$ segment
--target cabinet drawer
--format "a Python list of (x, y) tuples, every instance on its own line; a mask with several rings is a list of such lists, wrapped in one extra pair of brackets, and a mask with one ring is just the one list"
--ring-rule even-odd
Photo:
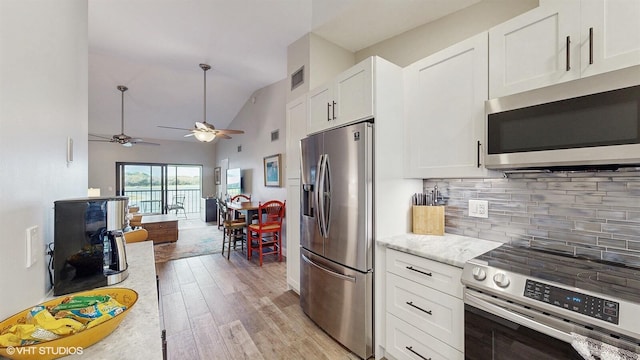
[(155, 224), (144, 224), (143, 227), (149, 231), (152, 230), (158, 231), (171, 230), (177, 230), (177, 224), (173, 223), (159, 223)]
[(435, 261), (391, 249), (387, 249), (387, 271), (395, 274), (401, 277), (417, 282), (458, 298), (462, 300), (462, 285), (460, 280), (462, 269)]
[(148, 230), (149, 234), (150, 237), (152, 233), (155, 237), (163, 236), (170, 237), (177, 237), (177, 229), (155, 229), (153, 230)]
[(410, 359), (415, 360), (422, 360), (426, 359), (437, 360), (464, 360), (463, 353), (419, 330), (394, 316), (394, 315), (387, 313), (386, 318), (386, 338), (387, 342), (385, 350), (391, 356), (398, 360)]
[(464, 347), (464, 337), (463, 333), (464, 323), (464, 306), (462, 300), (425, 286), (420, 285), (391, 273), (387, 273), (387, 297), (386, 301), (387, 311), (410, 324), (461, 351)]

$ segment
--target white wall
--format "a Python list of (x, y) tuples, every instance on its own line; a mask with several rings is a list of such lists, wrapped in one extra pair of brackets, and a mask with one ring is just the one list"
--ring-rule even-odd
[(370, 56), (377, 55), (403, 67), (456, 43), (477, 34), (518, 15), (538, 6), (539, 0), (483, 0), (481, 2), (432, 22), (415, 28), (406, 32), (356, 52), (356, 63)]
[[(60, 199), (87, 195), (87, 120), (88, 88), (87, 0), (1, 0), (0, 7), (0, 230), (0, 319), (40, 302), (49, 290), (45, 245), (53, 241), (53, 201)], [(40, 228), (40, 240), (36, 243), (37, 261), (31, 268), (26, 268), (25, 229), (34, 225)], [(66, 160), (67, 136), (74, 139), (74, 161), (68, 165)]]
[[(287, 95), (288, 93), (287, 101), (294, 99), (308, 92), (310, 90), (309, 86), (310, 80), (309, 72), (310, 74), (310, 34), (305, 35), (288, 46), (287, 51)], [(302, 67), (304, 67), (303, 74), (303, 83), (296, 87), (295, 89), (291, 90), (291, 76), (294, 72), (299, 70)]]
[[(286, 87), (287, 95), (287, 102), (295, 99), (313, 89), (331, 80), (337, 75), (355, 64), (355, 54), (313, 33), (309, 33), (288, 46), (287, 53), (287, 83)], [(301, 68), (304, 65), (304, 83), (300, 85), (291, 92), (291, 74)]]
[(115, 162), (137, 162), (171, 164), (202, 165), (203, 169), (202, 177), (203, 195), (216, 194), (213, 176), (215, 164), (215, 147), (213, 143), (192, 142), (151, 139), (144, 140), (161, 144), (160, 146), (136, 145), (127, 148), (113, 143), (89, 142), (89, 158), (88, 175), (89, 187), (101, 189), (101, 195), (115, 195), (116, 167)]
[[(262, 201), (274, 199), (284, 200), (287, 196), (284, 181), (286, 176), (284, 164), (286, 163), (286, 117), (285, 113), (286, 95), (288, 91), (289, 79), (285, 79), (256, 91), (243, 107), (228, 127), (233, 129), (244, 130), (245, 134), (233, 135), (232, 139), (217, 141), (216, 146), (216, 157), (218, 166), (223, 163), (223, 159), (228, 159), (228, 168), (241, 167), (244, 171), (246, 193), (252, 194), (252, 200)], [(282, 174), (281, 175), (282, 187), (265, 187), (263, 176), (263, 158), (276, 154), (282, 154), (281, 163)], [(272, 142), (270, 133), (275, 130), (279, 130), (279, 140)], [(237, 146), (242, 146), (242, 152), (237, 152)], [(226, 176), (223, 171), (222, 177)]]
[(327, 82), (332, 80), (339, 74), (356, 64), (354, 53), (343, 48), (313, 33), (309, 35), (310, 43), (310, 81), (309, 85), (311, 90), (320, 86)]

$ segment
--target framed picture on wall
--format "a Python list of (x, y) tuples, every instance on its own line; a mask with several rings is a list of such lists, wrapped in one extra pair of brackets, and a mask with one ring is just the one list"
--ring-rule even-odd
[(277, 154), (270, 156), (264, 157), (264, 186), (269, 187), (281, 187), (281, 154)]
[(215, 168), (214, 169), (214, 175), (215, 185), (220, 185), (221, 183), (221, 167), (217, 167)]

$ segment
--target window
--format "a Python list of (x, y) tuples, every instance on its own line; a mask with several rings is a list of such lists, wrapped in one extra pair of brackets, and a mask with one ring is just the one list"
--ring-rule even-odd
[(196, 165), (156, 164), (142, 163), (116, 163), (116, 194), (129, 197), (129, 204), (139, 206), (142, 213), (154, 213), (159, 214), (166, 213), (167, 206), (172, 204), (176, 196), (184, 196), (184, 208), (187, 213), (200, 213), (200, 200), (202, 196), (202, 166)]

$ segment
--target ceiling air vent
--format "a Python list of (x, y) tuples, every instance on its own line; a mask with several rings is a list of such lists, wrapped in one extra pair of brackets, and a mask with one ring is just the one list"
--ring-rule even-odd
[(272, 131), (271, 134), (271, 142), (276, 141), (279, 139), (279, 128), (278, 130)]
[(302, 67), (291, 75), (291, 90), (293, 91), (295, 88), (304, 83), (304, 66), (302, 66)]

